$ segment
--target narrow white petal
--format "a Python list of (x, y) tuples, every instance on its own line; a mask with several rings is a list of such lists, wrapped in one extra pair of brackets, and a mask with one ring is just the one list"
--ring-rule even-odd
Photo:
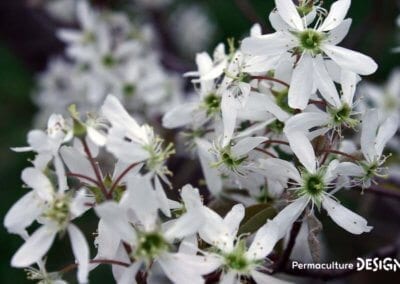
[(276, 33), (264, 35), (256, 37), (251, 37), (245, 38), (242, 42), (241, 48), (243, 52), (248, 54), (255, 55), (278, 55), (283, 53), (291, 48), (295, 46), (295, 39), (291, 36), (282, 32), (276, 32)]
[(231, 236), (235, 236), (239, 228), (239, 226), (244, 217), (245, 213), (245, 209), (243, 205), (241, 204), (236, 204), (227, 214), (224, 219), (223, 222), (230, 231)]
[(212, 194), (217, 196), (221, 193), (222, 189), (222, 182), (221, 178), (217, 169), (211, 166), (215, 161), (212, 155), (209, 150), (213, 147), (208, 141), (201, 139), (197, 139), (196, 142), (198, 149), (198, 154), (203, 172), (208, 188)]
[(333, 82), (333, 81), (329, 75), (325, 66), (324, 61), (321, 55), (319, 55), (313, 60), (314, 66), (314, 77), (316, 85), (322, 96), (331, 106), (338, 108), (341, 104), (340, 100), (339, 95)]
[(270, 254), (278, 240), (279, 234), (279, 228), (275, 222), (268, 222), (260, 228), (257, 232), (251, 245), (246, 254), (248, 258), (255, 260), (259, 260), (263, 259)]
[(304, 54), (303, 55), (297, 64), (296, 68), (294, 69), (292, 79), (290, 85), (288, 97), (290, 107), (302, 110), (306, 108), (307, 104), (312, 93), (313, 87), (313, 80), (309, 77), (313, 72), (313, 60), (310, 54)]
[(134, 262), (129, 268), (125, 269), (121, 277), (118, 281), (118, 284), (136, 284), (136, 275), (138, 272), (143, 262), (139, 261)]
[[(61, 147), (60, 152), (62, 158), (70, 171), (70, 172), (75, 173), (89, 177), (96, 180), (96, 176), (90, 163), (86, 156), (83, 155), (83, 153), (72, 147), (65, 146)], [(87, 180), (81, 180), (86, 183), (92, 183)]]
[(41, 203), (37, 197), (35, 191), (30, 191), (17, 201), (9, 210), (6, 215), (4, 219), (4, 225), (10, 233), (14, 233), (22, 235), (25, 235), (25, 228), (29, 226), (42, 212)]
[(270, 13), (269, 18), (269, 20), (272, 27), (277, 31), (288, 31), (290, 28), (290, 26), (284, 21), (283, 20), (279, 14), (278, 11), (274, 10)]
[(89, 248), (86, 240), (83, 234), (73, 223), (68, 226), (68, 231), (74, 256), (78, 265), (78, 279), (79, 283), (88, 283), (89, 265), (89, 259), (90, 257), (89, 252)]
[(323, 23), (318, 29), (320, 31), (328, 31), (333, 29), (340, 25), (344, 19), (348, 11), (351, 4), (351, 0), (339, 0), (335, 2), (334, 2), (331, 7), (328, 15)]
[(349, 232), (353, 234), (360, 234), (366, 232), (370, 232), (373, 227), (367, 225), (367, 220), (355, 213), (341, 205), (337, 202), (331, 198), (327, 196), (325, 196), (322, 201), (322, 205), (328, 213), (334, 222)]
[(298, 170), (295, 168), (293, 164), (287, 161), (279, 159), (273, 158), (269, 158), (271, 159), (265, 159), (258, 161), (260, 162), (260, 166), (265, 172), (265, 176), (272, 179), (276, 178), (281, 179), (279, 178), (284, 177), (288, 179), (292, 179), (299, 183), (301, 182), (301, 177)]
[(375, 141), (379, 124), (379, 118), (377, 110), (367, 110), (362, 118), (362, 127), (360, 143), (361, 143), (361, 149), (365, 158), (369, 161), (373, 161), (376, 156)]
[(50, 182), (48, 178), (39, 170), (35, 168), (31, 167), (24, 169), (21, 175), (22, 180), (30, 187), (34, 189), (37, 195), (43, 200), (47, 201), (51, 201), (53, 197), (54, 192), (53, 187)]
[(377, 155), (380, 156), (382, 155), (384, 148), (388, 142), (396, 133), (398, 129), (399, 125), (399, 116), (398, 114), (394, 114), (390, 116), (380, 125), (376, 138), (375, 143), (375, 147)]
[(267, 138), (265, 137), (247, 137), (242, 139), (234, 145), (231, 149), (233, 155), (237, 157), (243, 156), (255, 148), (263, 142), (267, 140)]
[(354, 105), (353, 104), (353, 100), (356, 88), (358, 81), (358, 75), (353, 72), (342, 70), (341, 75), (341, 83), (343, 95), (342, 96), (342, 100), (350, 106)]
[(309, 173), (315, 173), (316, 171), (317, 162), (314, 150), (311, 143), (308, 139), (304, 133), (297, 131), (288, 131), (286, 134), (292, 150), (299, 160), (302, 165), (306, 168)]
[(219, 284), (239, 284), (240, 282), (239, 283), (237, 272), (233, 271), (229, 271), (225, 273), (222, 273), (220, 277), (220, 281)]
[(311, 129), (315, 127), (323, 127), (328, 124), (330, 120), (330, 116), (324, 112), (302, 112), (304, 113), (297, 114), (288, 119), (285, 124), (284, 132), (289, 133), (293, 131), (301, 131), (305, 133)]
[(302, 213), (306, 207), (308, 203), (308, 198), (304, 196), (297, 199), (287, 206), (281, 211), (274, 218), (271, 222), (275, 223), (279, 229), (278, 239), (280, 239), (284, 237), (286, 233), (290, 230), (292, 225), (299, 217)]
[(223, 123), (224, 126), (223, 139), (222, 145), (223, 147), (229, 144), (229, 143), (232, 138), (235, 129), (236, 123), (237, 113), (238, 109), (237, 104), (238, 103), (231, 93), (227, 91), (223, 94), (221, 103), (221, 107)]
[(163, 187), (162, 186), (158, 176), (156, 176), (155, 179), (155, 191), (158, 202), (159, 200), (160, 209), (167, 217), (171, 217), (171, 214), (168, 199)]
[(286, 23), (293, 28), (299, 31), (305, 30), (304, 29), (304, 25), (302, 20), (298, 12), (296, 7), (292, 1), (293, 0), (275, 0), (276, 7), (278, 11), (279, 14)]
[(198, 105), (197, 103), (185, 103), (187, 104), (178, 105), (173, 108), (167, 112), (164, 116), (162, 120), (163, 127), (170, 129), (181, 127), (186, 125), (190, 123), (193, 119), (193, 113)]
[(11, 261), (11, 265), (14, 267), (26, 267), (31, 265), (40, 260), (47, 252), (51, 246), (53, 242), (56, 235), (57, 231), (47, 226), (42, 226), (31, 235), (26, 241), (18, 250), (14, 255)]
[(365, 55), (355, 51), (341, 47), (336, 46), (327, 44), (325, 44), (322, 48), (325, 53), (341, 67), (348, 70), (360, 75), (369, 75), (373, 73), (377, 70), (378, 66), (376, 62), (371, 58)]
[(97, 215), (101, 218), (106, 226), (112, 229), (121, 239), (126, 241), (130, 243), (134, 242), (136, 238), (136, 234), (132, 227), (129, 223), (125, 211), (120, 207), (119, 207), (117, 203), (109, 201), (110, 202), (105, 202), (95, 207), (95, 211)]
[(326, 43), (330, 44), (331, 45), (336, 45), (340, 43), (346, 36), (348, 33), (351, 26), (352, 20), (350, 19), (346, 19), (338, 26), (334, 29), (330, 31), (327, 38), (326, 39)]

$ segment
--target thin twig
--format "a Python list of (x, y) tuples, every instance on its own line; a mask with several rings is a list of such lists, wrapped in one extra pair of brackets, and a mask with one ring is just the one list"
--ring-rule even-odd
[(110, 196), (111, 198), (114, 191), (122, 179), (123, 178), (125, 177), (127, 173), (137, 165), (139, 164), (137, 163), (133, 163), (124, 170), (116, 179), (112, 185), (110, 190), (108, 194), (109, 198)]
[[(92, 259), (94, 260), (90, 260), (89, 263), (94, 264), (104, 264), (117, 265), (125, 267), (128, 267), (132, 264), (115, 260), (103, 259)], [(60, 270), (59, 272), (62, 273), (66, 273), (77, 268), (79, 265), (78, 263), (74, 263), (69, 265), (68, 265)]]
[(278, 158), (276, 155), (264, 149), (259, 148), (255, 148), (255, 150), (263, 153), (274, 158)]
[(372, 187), (366, 188), (356, 187), (352, 187), (352, 189), (357, 190), (363, 193), (365, 192), (368, 193), (386, 197), (393, 198), (399, 200), (400, 200), (400, 192), (398, 192), (394, 190), (390, 190), (384, 189), (378, 186), (374, 185), (370, 186)]
[(330, 149), (326, 149), (322, 151), (325, 153), (328, 153), (337, 154), (348, 158), (354, 161), (358, 161), (361, 160), (356, 157), (351, 155), (338, 150)]
[(93, 157), (85, 139), (81, 139), (84, 149), (85, 152), (88, 157), (88, 158), (95, 173), (97, 181), (102, 192), (105, 198), (107, 198), (108, 197), (107, 190), (103, 182), (101, 175), (100, 170), (96, 162)]
[(253, 76), (250, 78), (254, 79), (263, 80), (267, 80), (275, 82), (280, 84), (288, 88), (290, 87), (290, 85), (283, 81), (272, 77), (266, 76)]
[(273, 144), (280, 144), (289, 146), (289, 143), (285, 141), (279, 140), (267, 140), (264, 142), (262, 143), (266, 145)]
[(75, 173), (67, 173), (67, 176), (74, 177), (82, 179), (84, 179), (93, 183), (99, 187), (100, 187), (100, 184), (96, 180), (92, 178), (81, 174)]

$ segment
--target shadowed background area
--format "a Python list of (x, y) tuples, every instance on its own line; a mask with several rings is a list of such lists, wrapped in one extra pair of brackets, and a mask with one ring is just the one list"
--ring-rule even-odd
[[(13, 203), (22, 196), (20, 173), (22, 169), (28, 165), (27, 159), (31, 158), (31, 154), (15, 154), (8, 149), (13, 146), (23, 146), (26, 142), (26, 134), (32, 126), (32, 120), (36, 110), (30, 98), (35, 87), (35, 76), (46, 68), (48, 60), (53, 56), (63, 52), (63, 44), (54, 36), (57, 28), (65, 25), (47, 14), (39, 5), (41, 1), (15, 0), (5, 0), (0, 2), (0, 126), (1, 130), (0, 149), (0, 214), (2, 218)], [(178, 47), (165, 17), (180, 5), (199, 4), (206, 12), (215, 29), (207, 51), (212, 51), (215, 44), (231, 37), (239, 39), (246, 34), (254, 21), (260, 21), (266, 31), (272, 30), (267, 20), (268, 13), (274, 6), (273, 0), (177, 0), (166, 9), (150, 11), (151, 19), (161, 39), (164, 66), (180, 72), (194, 69), (193, 54)], [(353, 236), (333, 225), (329, 218), (323, 215), (324, 237), (326, 239), (328, 259), (346, 262), (358, 257), (399, 241), (400, 227), (398, 222), (399, 210), (399, 201), (373, 195), (364, 195), (362, 204), (357, 201), (359, 193), (350, 194), (341, 195), (344, 204), (352, 208), (358, 208), (357, 212), (366, 217), (375, 228), (372, 233), (360, 236)], [(389, 51), (394, 47), (400, 45), (399, 32), (395, 24), (399, 11), (399, 1), (391, 0), (358, 0), (353, 2), (349, 14), (353, 21), (352, 29), (342, 45), (362, 52), (374, 58), (380, 67), (377, 73), (366, 79), (379, 83), (385, 81), (390, 71), (400, 63), (400, 54), (394, 54)], [(0, 283), (28, 283), (24, 272), (10, 267), (9, 262), (13, 253), (22, 243), (18, 236), (9, 235), (2, 226), (0, 232)], [(398, 283), (398, 273), (358, 273), (342, 279), (338, 279), (331, 283)], [(56, 261), (49, 265), (49, 269), (59, 269), (68, 264), (68, 260), (72, 259), (68, 241), (62, 240), (50, 251)], [(103, 267), (91, 276), (92, 283), (112, 283), (109, 267)], [(120, 7), (122, 1), (113, 0), (91, 1), (99, 6)], [(82, 220), (90, 231), (95, 231), (96, 225), (89, 216)], [(185, 177), (179, 183), (184, 183), (192, 178)], [(327, 6), (334, 1), (325, 1)]]

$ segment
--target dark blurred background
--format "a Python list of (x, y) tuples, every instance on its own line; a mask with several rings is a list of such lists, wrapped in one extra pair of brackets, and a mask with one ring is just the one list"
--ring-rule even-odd
[[(57, 28), (64, 25), (40, 9), (40, 1), (16, 0), (1, 0), (0, 5), (0, 151), (0, 215), (2, 219), (12, 204), (25, 193), (21, 186), (20, 171), (28, 165), (29, 154), (17, 154), (10, 151), (9, 147), (25, 145), (27, 132), (32, 126), (32, 120), (36, 110), (31, 101), (31, 96), (35, 87), (35, 76), (45, 69), (49, 58), (63, 52), (63, 44), (54, 36)], [(328, 260), (348, 261), (358, 256), (363, 256), (383, 246), (391, 244), (399, 239), (400, 227), (398, 218), (400, 209), (399, 201), (373, 195), (365, 195), (361, 197), (358, 193), (346, 194), (339, 196), (345, 198), (343, 203), (360, 210), (355, 210), (365, 216), (375, 228), (372, 233), (359, 236), (350, 235), (336, 226), (327, 218), (323, 216), (324, 236), (328, 244), (327, 248)], [(397, 37), (400, 33), (394, 22), (399, 14), (399, 1), (391, 0), (354, 0), (349, 15), (353, 20), (352, 28), (343, 45), (372, 56), (380, 65), (378, 72), (367, 79), (378, 83), (384, 81), (392, 69), (400, 64), (400, 54), (394, 54), (389, 51), (400, 44)], [(212, 51), (215, 44), (229, 37), (239, 39), (248, 32), (253, 20), (260, 20), (267, 31), (272, 31), (266, 19), (274, 5), (272, 0), (180, 0), (156, 13), (167, 14), (181, 4), (199, 4), (207, 13), (216, 30), (207, 51)], [(12, 255), (22, 243), (19, 237), (7, 234), (4, 228), (0, 225), (0, 283), (28, 283), (24, 271), (11, 268), (9, 264)], [(333, 283), (400, 283), (399, 273), (357, 273), (346, 278), (337, 280)], [(59, 269), (68, 264), (71, 258), (68, 242), (59, 242), (52, 252), (55, 260), (49, 265), (49, 269)], [(165, 41), (170, 42), (169, 47), (185, 64), (183, 69), (189, 69), (194, 63), (188, 54), (180, 54), (168, 33), (164, 33)], [(103, 267), (91, 275), (92, 283), (112, 283), (109, 268)], [(97, 5), (117, 7), (124, 1), (100, 0), (93, 2)], [(162, 22), (163, 16), (154, 18)], [(326, 8), (333, 1), (326, 1)], [(165, 22), (156, 24), (165, 27)], [(90, 224), (94, 229), (96, 224)], [(357, 201), (362, 198), (362, 203)]]

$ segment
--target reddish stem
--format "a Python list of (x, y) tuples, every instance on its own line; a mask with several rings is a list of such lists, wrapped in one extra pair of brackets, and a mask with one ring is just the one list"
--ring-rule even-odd
[(116, 178), (116, 179), (112, 185), (110, 190), (108, 194), (109, 197), (112, 198), (112, 195), (119, 183), (126, 174), (137, 165), (138, 165), (138, 163), (134, 163), (130, 165)]
[(255, 150), (263, 153), (274, 158), (278, 158), (277, 156), (270, 152), (264, 149), (259, 148), (255, 148)]
[(326, 149), (324, 150), (323, 151), (323, 152), (328, 153), (337, 154), (348, 158), (354, 161), (359, 161), (359, 159), (349, 154), (345, 153), (344, 152), (332, 149)]
[[(89, 261), (92, 264), (104, 264), (117, 265), (125, 267), (128, 267), (132, 264), (115, 260), (101, 259), (94, 259)], [(65, 273), (70, 271), (78, 267), (79, 264), (75, 263), (74, 263), (65, 267), (58, 272), (63, 273)]]
[(280, 84), (288, 88), (290, 87), (290, 85), (283, 81), (272, 77), (266, 76), (252, 76), (252, 79), (265, 80), (267, 80), (275, 82)]
[(75, 177), (77, 178), (84, 179), (93, 183), (99, 187), (100, 187), (99, 183), (94, 179), (90, 177), (80, 174), (76, 173), (67, 173), (67, 176)]

